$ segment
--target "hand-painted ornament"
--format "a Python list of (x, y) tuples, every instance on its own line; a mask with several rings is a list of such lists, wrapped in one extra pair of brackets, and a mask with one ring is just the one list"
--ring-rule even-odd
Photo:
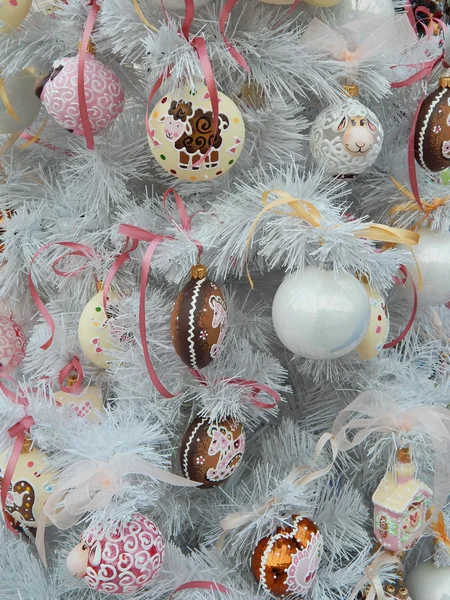
[(152, 111), (149, 120), (149, 129), (151, 133), (148, 137), (151, 151), (158, 162), (165, 170), (180, 179), (191, 181), (201, 181), (213, 179), (228, 171), (237, 161), (244, 145), (245, 129), (243, 118), (237, 106), (230, 98), (219, 92), (219, 124), (215, 137), (213, 133), (213, 116), (211, 102), (207, 87), (203, 85), (192, 91), (189, 86), (182, 87), (171, 94), (164, 95)]
[(450, 566), (444, 567), (437, 567), (432, 560), (420, 564), (412, 569), (406, 577), (406, 582), (412, 600), (449, 600), (450, 596)]
[(411, 461), (409, 448), (400, 448), (397, 453), (397, 459), (395, 471), (388, 471), (374, 493), (372, 498), (374, 506), (374, 525), (375, 535), (379, 543), (387, 550), (393, 552), (403, 552), (413, 547), (421, 537), (427, 517), (427, 511), (431, 504), (432, 490), (424, 483), (416, 479), (416, 468)]
[(186, 365), (194, 369), (200, 369), (206, 366), (217, 356), (221, 349), (226, 331), (228, 322), (227, 304), (220, 288), (212, 281), (206, 277), (206, 268), (202, 265), (194, 265), (191, 270), (191, 279), (178, 295), (171, 316), (171, 331), (173, 344), (177, 354)]
[(4, 0), (0, 2), (0, 32), (9, 32), (18, 27), (25, 19), (32, 5), (32, 0)]
[(0, 374), (9, 374), (21, 364), (25, 356), (27, 343), (26, 338), (21, 328), (12, 318), (4, 316), (0, 316)]
[[(36, 528), (45, 503), (51, 494), (56, 480), (56, 476), (49, 467), (49, 460), (45, 454), (27, 439), (26, 439), (11, 480), (6, 502), (6, 515), (11, 525), (20, 531), (24, 526), (28, 528)], [(3, 482), (3, 479), (12, 450), (8, 450), (0, 455), (0, 489)]]
[(354, 97), (357, 93), (357, 86), (347, 86), (346, 89), (351, 97), (325, 109), (317, 116), (310, 130), (310, 149), (315, 160), (326, 168), (329, 174), (335, 176), (353, 176), (362, 172), (374, 163), (381, 149), (384, 133), (380, 122), (375, 114)]
[(338, 358), (352, 351), (360, 344), (367, 332), (371, 314), (370, 303), (362, 283), (351, 274), (342, 272), (335, 276), (334, 272), (308, 265), (303, 272), (296, 272), (287, 276), (276, 292), (272, 307), (272, 318), (275, 331), (280, 340), (289, 350), (302, 357), (321, 360)]
[(114, 527), (109, 526), (105, 527), (100, 523), (91, 527), (83, 534), (81, 542), (68, 554), (66, 563), (70, 575), (83, 580), (94, 590), (108, 594), (129, 594), (137, 592), (146, 586), (156, 577), (162, 566), (164, 555), (164, 540), (158, 527), (146, 517), (139, 513), (135, 513), (127, 523), (117, 523)]
[(188, 479), (202, 483), (202, 488), (217, 486), (225, 482), (235, 471), (242, 460), (245, 449), (245, 435), (243, 425), (231, 418), (227, 418), (217, 422), (211, 422), (206, 418), (197, 417), (189, 425), (182, 440), (180, 450), (180, 458), (183, 474)]
[(88, 386), (87, 388), (83, 388), (80, 393), (70, 393), (62, 391), (58, 391), (54, 393), (54, 397), (57, 403), (63, 406), (69, 406), (72, 410), (75, 416), (81, 417), (93, 422), (99, 422), (100, 418), (99, 416), (103, 411), (103, 400), (100, 388), (96, 386)]
[(414, 142), (415, 157), (417, 161), (423, 168), (433, 172), (441, 171), (450, 166), (450, 77), (441, 77), (438, 88), (426, 97), (421, 106), (416, 123)]
[(304, 599), (309, 592), (317, 574), (323, 550), (323, 539), (315, 523), (308, 518), (292, 515), (293, 526), (278, 527), (276, 533), (262, 538), (258, 543), (252, 555), (251, 566), (254, 576), (264, 591), (281, 598), (292, 595), (299, 599)]
[(370, 303), (370, 310), (371, 314), (368, 328), (366, 333), (359, 345), (354, 349), (361, 360), (370, 360), (376, 357), (382, 349), (387, 339), (389, 332), (389, 316), (385, 302), (381, 295), (372, 289), (368, 283), (363, 283), (367, 295)]
[[(76, 135), (83, 136), (84, 132), (80, 113), (78, 97), (78, 69), (79, 55), (58, 60), (54, 63), (52, 72), (37, 85), (36, 93), (41, 99), (50, 115), (61, 125)], [(89, 121), (94, 135), (107, 128), (123, 110), (125, 98), (124, 91), (118, 78), (109, 68), (95, 58), (95, 56), (89, 51), (86, 55), (84, 77), (86, 101)]]
[(29, 69), (25, 69), (7, 78), (4, 82), (4, 88), (6, 99), (0, 96), (0, 133), (5, 134), (9, 134), (21, 132), (29, 126), (37, 117), (41, 107), (41, 103), (34, 93), (36, 78)]
[[(418, 231), (420, 238), (418, 243), (414, 248), (414, 254), (419, 267), (423, 285), (420, 290), (416, 265), (412, 258), (408, 264), (408, 270), (416, 285), (419, 305), (442, 305), (450, 300), (450, 232), (433, 231), (423, 227)], [(405, 284), (397, 286), (398, 292), (412, 297), (412, 286), (408, 277)]]
[[(105, 369), (109, 366), (110, 362), (108, 351), (117, 346), (119, 341), (114, 338), (108, 316), (105, 313), (103, 303), (103, 291), (99, 291), (86, 305), (81, 314), (78, 329), (78, 337), (80, 345), (84, 355), (96, 365)], [(108, 295), (108, 306), (118, 304), (119, 300), (119, 296), (113, 292)]]
[[(164, 0), (164, 8), (167, 10), (181, 10), (185, 11), (186, 7), (185, 0)], [(212, 0), (193, 0), (195, 9), (200, 8), (207, 4), (212, 2)], [(150, 0), (150, 4), (152, 4), (161, 8), (161, 0)]]

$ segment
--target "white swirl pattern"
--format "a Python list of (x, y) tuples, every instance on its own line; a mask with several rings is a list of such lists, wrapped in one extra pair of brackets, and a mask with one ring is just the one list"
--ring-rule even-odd
[[(94, 134), (104, 130), (123, 111), (124, 103), (124, 91), (117, 76), (109, 69), (90, 54), (86, 55), (84, 79), (85, 83), (85, 94), (89, 120)], [(44, 87), (41, 97), (42, 101), (50, 115), (60, 124), (67, 129), (73, 130), (73, 133), (80, 136), (84, 135), (80, 114), (78, 98), (78, 57), (64, 58), (55, 62), (53, 68), (63, 67), (61, 71), (47, 81)]]
[(26, 338), (21, 328), (12, 320), (7, 317), (0, 316), (0, 373), (9, 374), (21, 363), (25, 356), (26, 344)]
[(90, 549), (87, 569), (84, 579), (90, 587), (100, 592), (112, 594), (123, 594), (135, 592), (154, 579), (161, 568), (164, 555), (164, 541), (160, 531), (153, 522), (143, 515), (136, 513), (129, 522), (105, 533), (101, 525), (91, 529), (83, 539)]

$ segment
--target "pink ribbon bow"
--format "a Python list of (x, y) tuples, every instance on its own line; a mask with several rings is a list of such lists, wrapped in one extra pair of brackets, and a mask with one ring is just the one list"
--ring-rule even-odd
[(198, 487), (201, 483), (189, 480), (166, 471), (150, 463), (137, 455), (125, 454), (113, 456), (107, 463), (88, 459), (80, 461), (62, 471), (54, 488), (44, 507), (38, 522), (36, 538), (36, 545), (42, 561), (46, 566), (45, 547), (45, 526), (49, 523), (55, 525), (58, 529), (65, 530), (75, 525), (86, 512), (100, 509), (106, 507), (113, 497), (122, 493), (124, 479), (129, 475), (142, 475), (150, 477), (158, 481), (181, 487)]

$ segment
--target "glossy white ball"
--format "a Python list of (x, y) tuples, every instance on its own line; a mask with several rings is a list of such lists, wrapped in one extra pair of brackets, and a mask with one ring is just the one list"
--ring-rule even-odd
[(309, 265), (303, 272), (296, 272), (286, 277), (278, 289), (273, 301), (272, 312), (273, 325), (280, 341), (290, 350), (301, 357), (315, 359), (333, 359), (346, 355), (357, 347), (367, 332), (371, 313), (369, 300), (361, 282), (351, 274), (342, 272), (335, 276), (333, 272)]
[(450, 600), (450, 567), (436, 567), (433, 561), (429, 560), (412, 569), (408, 575), (405, 582), (411, 598), (411, 600)]
[[(413, 249), (422, 278), (422, 288), (418, 290), (418, 275), (415, 263), (411, 258), (407, 265), (410, 274), (416, 285), (418, 296), (418, 304), (423, 305), (442, 305), (450, 300), (450, 232), (442, 233), (423, 228), (418, 231), (420, 236), (419, 243)], [(397, 285), (400, 294), (406, 294), (411, 298), (413, 293), (409, 277), (404, 285)]]
[(348, 98), (323, 110), (316, 118), (310, 130), (310, 149), (315, 160), (326, 168), (330, 175), (355, 175), (362, 172), (374, 163), (381, 149), (384, 134), (382, 126), (376, 115), (359, 101), (353, 98)]
[(41, 107), (41, 103), (34, 90), (36, 78), (29, 69), (25, 69), (7, 78), (4, 82), (5, 91), (10, 104), (14, 112), (19, 120), (15, 119), (8, 111), (7, 106), (0, 100), (0, 133), (5, 134), (10, 134), (24, 130), (33, 122), (38, 115)]

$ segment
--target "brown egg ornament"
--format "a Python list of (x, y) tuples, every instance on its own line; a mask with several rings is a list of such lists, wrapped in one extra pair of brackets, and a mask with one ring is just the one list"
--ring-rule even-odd
[(416, 123), (414, 145), (416, 161), (425, 169), (434, 172), (442, 171), (450, 166), (450, 77), (440, 77), (439, 88), (426, 97), (422, 104)]
[(245, 449), (245, 435), (243, 425), (231, 418), (227, 418), (217, 422), (211, 422), (206, 418), (197, 417), (188, 426), (181, 443), (180, 457), (183, 474), (188, 479), (202, 483), (202, 488), (214, 487), (223, 483), (233, 474), (241, 462)]
[(257, 545), (252, 556), (251, 563), (252, 572), (263, 590), (270, 593), (274, 596), (282, 598), (288, 595), (295, 594), (295, 598), (304, 598), (311, 588), (317, 572), (323, 551), (323, 539), (315, 523), (308, 518), (292, 515), (293, 526), (278, 527), (275, 534), (262, 538)]
[(227, 305), (222, 292), (216, 284), (206, 277), (206, 268), (202, 265), (195, 265), (191, 270), (191, 279), (177, 297), (171, 316), (171, 331), (173, 344), (176, 352), (183, 362), (189, 367), (195, 369), (200, 369), (208, 365), (218, 354), (223, 343), (228, 321)]

